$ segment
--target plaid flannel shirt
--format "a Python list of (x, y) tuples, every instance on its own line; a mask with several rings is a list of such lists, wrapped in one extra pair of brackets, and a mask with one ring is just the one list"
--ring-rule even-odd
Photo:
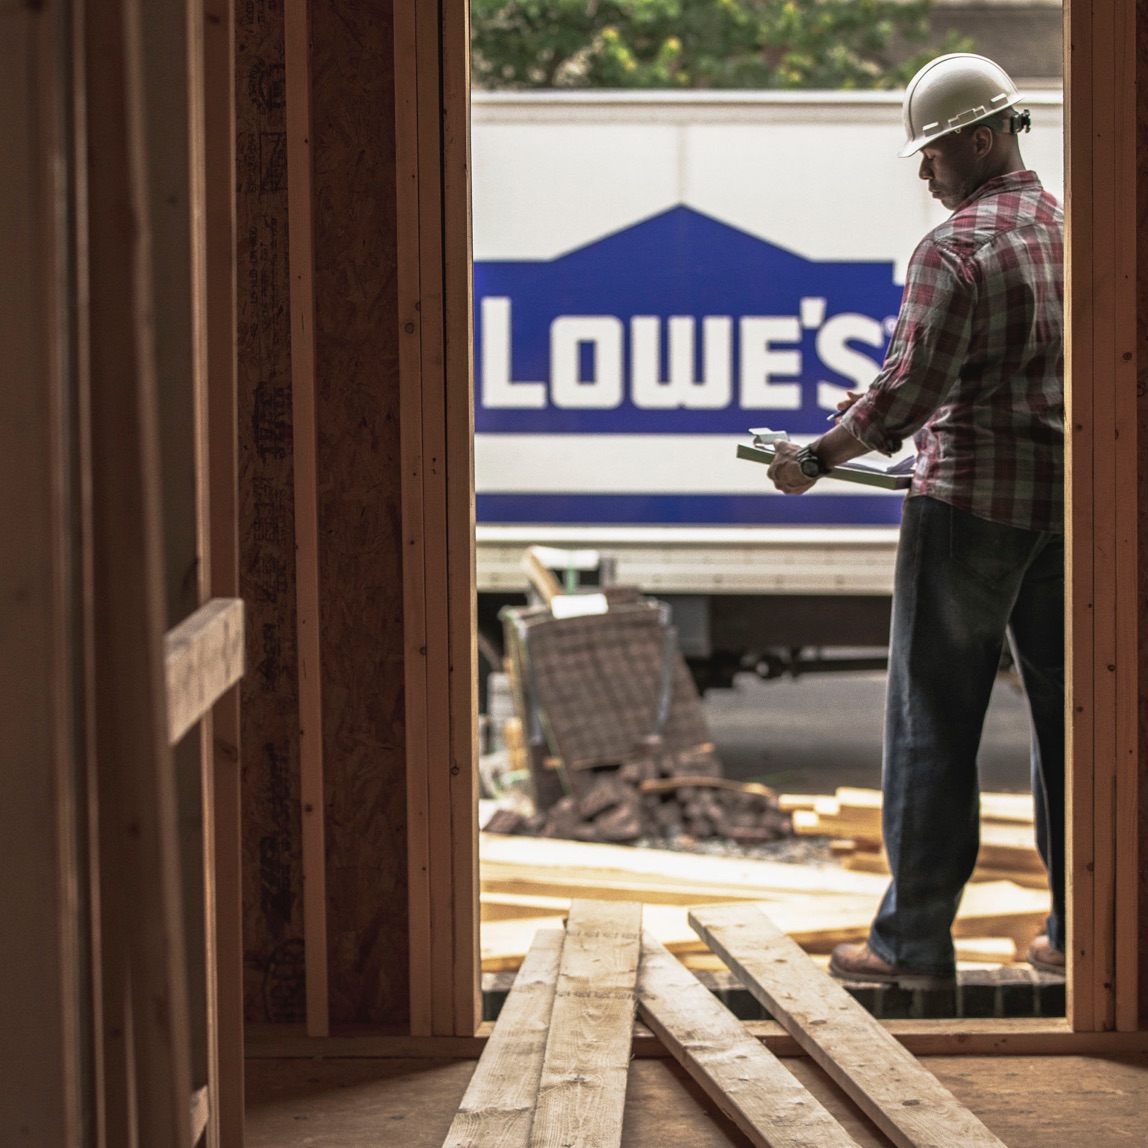
[(928, 495), (985, 519), (1029, 530), (1063, 531), (1063, 211), (1032, 171), (1018, 171), (988, 181), (921, 242), (910, 261), (901, 309), (884, 365), (868, 392), (843, 416), (842, 425), (869, 448), (888, 455), (900, 449), (903, 438), (914, 434), (919, 456), (909, 495)]

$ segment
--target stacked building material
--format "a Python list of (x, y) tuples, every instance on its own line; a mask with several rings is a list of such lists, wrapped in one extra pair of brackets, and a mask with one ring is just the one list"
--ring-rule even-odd
[(555, 616), (550, 606), (503, 610), (509, 675), (533, 786), (537, 817), (502, 815), (492, 829), (603, 842), (630, 842), (646, 837), (724, 837), (743, 842), (765, 842), (791, 833), (791, 823), (768, 788), (724, 780), (695, 685), (680, 652), (665, 604), (615, 592), (605, 611), (577, 616)]
[[(827, 835), (834, 839), (834, 849), (847, 869), (885, 874), (889, 871), (882, 844), (881, 816), (882, 802), (880, 791), (843, 787), (833, 795), (782, 795), (778, 803), (791, 812), (795, 832), (801, 835)], [(1045, 869), (1035, 846), (1033, 801), (1028, 794), (983, 793), (981, 797), (980, 849), (974, 881), (1008, 880), (1031, 888), (1044, 888), (1047, 884)]]
[[(648, 928), (690, 967), (707, 968), (712, 957), (686, 921), (689, 906), (738, 902), (765, 904), (778, 925), (810, 953), (827, 954), (838, 942), (863, 940), (888, 882), (884, 876), (828, 866), (814, 867), (740, 857), (722, 857), (560, 840), (546, 841), (485, 833), (480, 836), (482, 969), (487, 973), (517, 968), (536, 930), (560, 926), (574, 899), (642, 902)], [(1004, 881), (976, 882), (967, 888), (954, 927), (959, 959), (1007, 965), (1041, 929), (1048, 910), (1048, 893)]]

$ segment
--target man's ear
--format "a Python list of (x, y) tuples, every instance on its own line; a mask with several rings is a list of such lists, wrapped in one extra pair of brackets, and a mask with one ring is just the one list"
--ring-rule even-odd
[(994, 147), (995, 133), (988, 127), (984, 125), (979, 125), (974, 128), (972, 139), (974, 154), (978, 159), (985, 158)]

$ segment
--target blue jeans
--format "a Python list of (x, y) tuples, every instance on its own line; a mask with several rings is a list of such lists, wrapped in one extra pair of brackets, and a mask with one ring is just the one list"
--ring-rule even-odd
[(885, 727), (883, 833), (893, 879), (871, 928), (869, 946), (881, 958), (901, 968), (936, 976), (951, 976), (955, 963), (950, 931), (964, 886), (974, 870), (979, 844), (979, 790), (976, 756), (1006, 632), (1024, 684), (1032, 720), (1032, 775), (1038, 848), (1048, 870), (1053, 903), (1047, 927), (1052, 943), (1064, 951), (1064, 816), (1065, 772), (1064, 645), (1064, 536), (1023, 530), (980, 519), (934, 499), (916, 495), (905, 500), (896, 568)]

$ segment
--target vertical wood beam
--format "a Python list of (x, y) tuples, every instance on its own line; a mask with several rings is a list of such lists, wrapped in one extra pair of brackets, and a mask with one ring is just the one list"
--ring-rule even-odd
[[(239, 597), (236, 315), (236, 218), (234, 0), (204, 0), (204, 157), (206, 253), (207, 430), (210, 521), (211, 597)], [(239, 689), (237, 685), (218, 701), (213, 712), (212, 762), (214, 835), (215, 910), (218, 1085), (211, 1112), (223, 1148), (242, 1148), (244, 1137), (243, 980)]]
[(319, 566), (318, 486), (313, 274), (314, 270), (312, 205), (310, 0), (292, 0), (285, 7), (285, 47), (291, 335), (291, 361), (296, 549), (296, 601), (299, 707), (299, 735), (302, 807), (304, 927), (307, 1033), (311, 1036), (326, 1036), (329, 1031), (328, 953), (326, 906), (326, 878)]
[(1069, 858), (1069, 1011), (1077, 1030), (1134, 1029), (1138, 1022), (1138, 913), (1139, 633), (1137, 507), (1135, 299), (1135, 30), (1130, 6), (1114, 0), (1066, 5), (1067, 150), (1066, 407), (1069, 526)]
[(109, 1090), (107, 1142), (189, 1147), (189, 1040), (175, 784), (167, 739), (162, 650), (165, 610), (152, 257), (144, 112), (146, 95), (141, 18), (137, 0), (88, 5), (85, 29), (89, 246), (92, 536), (93, 540), (95, 721), (100, 790), (101, 939), (105, 993), (105, 1071)]
[[(1139, 602), (1148, 602), (1148, 242), (1145, 238), (1148, 234), (1148, 0), (1137, 0), (1135, 19), (1136, 66), (1135, 145), (1137, 194), (1135, 208), (1136, 213), (1137, 311), (1136, 319), (1137, 419), (1139, 466)], [(1148, 638), (1141, 635), (1139, 656), (1139, 689), (1140, 737), (1138, 836), (1140, 852), (1138, 909), (1140, 934), (1138, 979), (1140, 995), (1139, 1019), (1141, 1030), (1148, 1029), (1148, 869), (1143, 862), (1148, 855)]]
[(481, 1020), (479, 917), (477, 726), (478, 699), (477, 620), (475, 533), (473, 337), (470, 121), (469, 3), (451, 0), (442, 9), (443, 195), (446, 374), (446, 457), (448, 461), (447, 548), (448, 558), (450, 710), (451, 741), (447, 799), (451, 813), (453, 928), (453, 1032), (460, 1035), (472, 1032)]
[(397, 260), (397, 319), (399, 330), (400, 411), (403, 545), (403, 592), (406, 749), (410, 989), (410, 1028), (414, 1035), (428, 1035), (435, 1031), (432, 1018), (430, 844), (428, 771), (427, 588), (424, 555), (424, 487), (421, 308), (420, 158), (418, 128), (420, 66), (429, 66), (419, 55), (415, 3), (401, 0), (394, 5), (394, 81), (396, 116)]
[[(146, 107), (143, 117), (149, 173), (148, 200), (153, 281), (156, 286), (154, 318), (166, 583), (166, 627), (170, 629), (191, 615), (206, 600), (210, 587), (209, 511), (207, 421), (207, 315), (204, 153), (203, 0), (183, 0), (179, 3), (141, 6), (141, 41)], [(178, 797), (191, 1041), (192, 1088), (207, 1087), (211, 1104), (217, 1091), (214, 878), (214, 785), (210, 714), (172, 750)], [(218, 1145), (217, 1124), (212, 1119), (206, 1129), (206, 1148)]]
[(395, 5), (395, 68), (398, 199), (400, 367), (402, 401), (404, 572), (412, 1032), (440, 1034), (473, 1031), (477, 1016), (477, 891), (474, 693), (473, 407), (470, 355), (469, 100), (467, 9), (463, 3), (420, 4), (407, 0)]
[(0, 324), (5, 352), (0, 359), (0, 514), (11, 542), (0, 550), (0, 815), (5, 864), (0, 871), (0, 905), (8, 923), (0, 932), (0, 1060), (0, 1142), (50, 1144), (73, 1148), (92, 1142), (84, 1136), (84, 1105), (93, 1101), (81, 1018), (91, 1024), (91, 994), (80, 942), (85, 892), (81, 860), (84, 748), (81, 628), (75, 615), (78, 526), (75, 381), (70, 306), (74, 287), (68, 198), (73, 167), (67, 109), (71, 96), (69, 10), (59, 4), (5, 6), (0, 12), (0, 198), (6, 207), (0, 219)]

